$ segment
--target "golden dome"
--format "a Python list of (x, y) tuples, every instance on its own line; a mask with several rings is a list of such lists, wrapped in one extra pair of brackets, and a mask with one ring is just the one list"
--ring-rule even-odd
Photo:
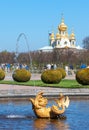
[(75, 39), (75, 34), (72, 32), (70, 36), (70, 39), (73, 40)]
[(61, 23), (58, 27), (59, 31), (66, 31), (67, 29), (67, 27), (64, 23), (64, 19), (62, 17), (62, 22)]
[(60, 39), (60, 34), (58, 33), (57, 32), (56, 37), (57, 40)]
[(53, 32), (50, 36), (50, 39), (53, 40), (54, 40), (54, 34)]

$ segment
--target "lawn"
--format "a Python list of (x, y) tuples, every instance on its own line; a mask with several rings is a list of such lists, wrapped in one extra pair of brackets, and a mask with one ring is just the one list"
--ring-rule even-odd
[(34, 86), (48, 87), (53, 87), (66, 88), (89, 88), (89, 85), (81, 85), (75, 80), (69, 80), (65, 79), (63, 80), (58, 84), (46, 84), (44, 83), (40, 80), (31, 80), (27, 82), (20, 82), (12, 81), (14, 80), (8, 81), (4, 80), (0, 81), (0, 84), (8, 84), (17, 85), (21, 85)]

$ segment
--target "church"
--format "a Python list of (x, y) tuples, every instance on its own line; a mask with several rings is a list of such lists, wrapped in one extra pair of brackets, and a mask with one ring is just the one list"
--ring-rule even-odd
[(58, 32), (55, 37), (53, 32), (49, 35), (50, 45), (51, 46), (54, 48), (76, 48), (76, 40), (74, 32), (73, 32), (69, 35), (68, 33), (67, 26), (64, 22), (64, 17), (63, 19), (62, 17), (61, 22), (58, 26)]
[(55, 48), (64, 49), (65, 48), (76, 49), (80, 49), (78, 50), (83, 49), (79, 46), (76, 46), (76, 40), (74, 32), (72, 31), (70, 35), (68, 33), (68, 28), (66, 24), (64, 23), (64, 19), (62, 16), (61, 21), (61, 22), (58, 26), (58, 30), (56, 34), (53, 33), (55, 32), (50, 33), (49, 36), (49, 41), (50, 45), (48, 46), (46, 46), (42, 48), (39, 49), (42, 51), (47, 51), (45, 50), (50, 51), (51, 51)]

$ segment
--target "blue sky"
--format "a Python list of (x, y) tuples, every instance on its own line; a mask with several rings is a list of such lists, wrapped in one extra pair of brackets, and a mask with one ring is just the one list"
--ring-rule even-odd
[[(89, 36), (89, 0), (73, 0), (75, 1), (69, 0), (0, 0), (0, 51), (6, 50), (11, 52), (16, 51), (16, 45), (18, 36), (22, 33), (24, 33), (28, 39), (29, 49), (33, 51), (38, 49), (49, 44), (48, 39), (48, 32), (50, 31), (54, 31), (54, 33), (57, 33), (57, 28), (61, 21), (61, 15), (63, 12), (64, 16), (65, 23), (68, 27), (68, 33), (70, 34), (73, 27), (76, 37), (76, 44), (81, 46), (82, 44), (82, 40), (87, 36)], [(27, 47), (24, 37), (21, 37), (18, 44), (19, 44), (18, 49), (20, 51), (26, 51)]]

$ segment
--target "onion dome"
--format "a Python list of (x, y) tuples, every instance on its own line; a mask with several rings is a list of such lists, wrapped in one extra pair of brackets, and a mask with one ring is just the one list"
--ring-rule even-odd
[(60, 34), (58, 32), (56, 35), (56, 39), (59, 40), (60, 38)]
[(53, 32), (50, 36), (50, 40), (54, 40), (54, 34)]
[(72, 32), (70, 36), (70, 40), (75, 40), (75, 34)]
[(64, 19), (62, 17), (62, 20), (61, 25), (60, 23), (58, 27), (59, 31), (66, 31), (67, 29), (67, 27), (64, 23)]

